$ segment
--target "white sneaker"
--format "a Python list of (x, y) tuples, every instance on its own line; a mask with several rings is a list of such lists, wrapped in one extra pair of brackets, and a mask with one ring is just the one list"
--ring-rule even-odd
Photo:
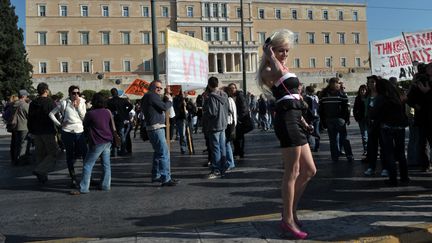
[(368, 168), (364, 173), (364, 175), (369, 176), (371, 176), (375, 175), (375, 171), (370, 168)]
[(388, 170), (384, 169), (383, 169), (381, 173), (381, 176), (384, 177), (388, 177), (389, 175)]

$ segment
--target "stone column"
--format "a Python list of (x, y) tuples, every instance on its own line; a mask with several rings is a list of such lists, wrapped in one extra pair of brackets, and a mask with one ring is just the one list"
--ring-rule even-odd
[(236, 71), (235, 68), (235, 54), (233, 53), (231, 53), (231, 72), (235, 72)]
[(217, 53), (214, 53), (214, 72), (217, 73), (218, 71), (217, 55)]
[(226, 57), (226, 53), (221, 54), (223, 55), (223, 63), (222, 66), (223, 64), (222, 72), (225, 73), (227, 72)]

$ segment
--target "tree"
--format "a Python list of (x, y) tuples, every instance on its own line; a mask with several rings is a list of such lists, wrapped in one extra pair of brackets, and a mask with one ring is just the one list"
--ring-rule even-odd
[(91, 101), (93, 97), (93, 95), (97, 92), (93, 90), (83, 90), (81, 93), (85, 98), (86, 101)]
[(31, 75), (33, 67), (29, 62), (23, 41), (24, 41), (23, 30), (17, 26), (18, 18), (15, 13), (15, 8), (11, 5), (10, 0), (0, 0), (0, 77), (0, 100), (5, 99), (12, 94), (16, 94), (21, 89), (25, 89), (32, 93), (34, 90), (32, 86)]

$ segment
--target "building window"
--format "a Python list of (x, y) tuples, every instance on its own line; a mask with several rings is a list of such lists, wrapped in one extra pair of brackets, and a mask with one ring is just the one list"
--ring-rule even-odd
[(83, 61), (82, 64), (82, 72), (85, 73), (90, 73), (90, 62), (88, 61)]
[(81, 16), (84, 17), (88, 17), (88, 6), (86, 5), (81, 5)]
[(69, 72), (68, 67), (68, 62), (61, 62), (60, 68), (62, 69), (60, 71), (63, 73), (67, 73)]
[(259, 9), (258, 12), (258, 18), (260, 19), (264, 19), (265, 18), (265, 14), (264, 9)]
[(47, 72), (47, 63), (45, 62), (40, 62), (39, 65), (39, 73), (44, 74), (48, 73)]
[(211, 41), (211, 28), (209, 27), (205, 27), (204, 30), (204, 40), (207, 41)]
[(227, 18), (227, 7), (226, 3), (222, 3), (221, 6), (221, 17), (223, 18)]
[(150, 44), (151, 44), (150, 37), (150, 32), (142, 32), (142, 43), (147, 45)]
[(122, 16), (125, 17), (129, 17), (129, 6), (122, 6)]
[(345, 57), (341, 57), (340, 61), (340, 65), (343, 67), (346, 67), (347, 66), (346, 59)]
[(309, 63), (309, 67), (312, 68), (316, 68), (316, 58), (310, 58)]
[(185, 34), (191, 37), (195, 37), (195, 32), (193, 31), (186, 31)]
[(60, 45), (68, 45), (68, 32), (59, 32), (60, 41)]
[(103, 61), (103, 71), (106, 72), (111, 72), (111, 62), (109, 61)]
[(314, 44), (315, 42), (315, 33), (311, 32), (309, 32), (307, 33), (308, 37), (308, 43), (310, 44)]
[(313, 11), (311, 10), (307, 10), (307, 15), (309, 20), (313, 20)]
[(330, 33), (323, 33), (323, 40), (324, 44), (330, 44)]
[(162, 13), (162, 17), (169, 17), (169, 13), (168, 8), (169, 7), (163, 6), (161, 11)]
[(131, 62), (129, 60), (125, 60), (123, 64), (124, 72), (131, 72)]
[(106, 31), (102, 32), (102, 44), (105, 45), (109, 45), (110, 43), (110, 32)]
[(328, 10), (323, 10), (322, 14), (324, 14), (322, 16), (323, 20), (328, 20), (329, 19)]
[(353, 40), (354, 44), (360, 44), (360, 33), (353, 33)]
[(299, 44), (299, 33), (298, 32), (294, 32), (294, 44)]
[(213, 27), (213, 38), (214, 36), (213, 40), (218, 41), (220, 40), (219, 29), (219, 27)]
[(144, 71), (151, 71), (151, 62), (149, 60), (145, 60), (147, 61), (144, 61)]
[(338, 20), (344, 20), (344, 17), (343, 10), (338, 10)]
[(224, 41), (228, 41), (228, 28), (226, 27), (221, 27), (222, 37), (221, 35), (221, 40)]
[(209, 18), (210, 16), (210, 5), (209, 3), (205, 3), (204, 6), (204, 17)]
[(292, 9), (291, 11), (291, 15), (292, 19), (297, 20), (298, 18), (297, 10), (296, 9)]
[(361, 59), (358, 57), (356, 57), (355, 60), (355, 66), (357, 67), (361, 67)]
[(325, 57), (325, 67), (327, 68), (331, 68), (332, 64), (332, 58), (330, 57)]
[(161, 44), (165, 44), (165, 38), (166, 40), (165, 34), (166, 33), (162, 31), (161, 33), (160, 31), (161, 40)]
[(237, 18), (241, 18), (241, 8), (236, 8), (236, 16)]
[(60, 5), (59, 10), (59, 15), (63, 17), (66, 17), (68, 15), (68, 11), (66, 10), (68, 10), (66, 5)]
[(358, 21), (358, 11), (353, 11), (353, 21)]
[(80, 32), (80, 39), (81, 45), (89, 45), (89, 32)]
[(281, 19), (281, 10), (279, 9), (275, 9), (275, 18), (277, 19)]
[(42, 17), (46, 16), (46, 6), (44, 5), (38, 5), (38, 16), (42, 16)]
[(142, 16), (145, 17), (149, 17), (149, 7), (145, 6), (143, 6), (142, 9)]
[(338, 33), (339, 37), (339, 44), (345, 44), (345, 33)]
[(122, 36), (122, 43), (126, 45), (129, 45), (130, 43), (130, 32), (121, 32)]
[(46, 34), (48, 33), (44, 32), (40, 32), (36, 33), (38, 34), (38, 45), (42, 45), (43, 46), (47, 44), (47, 39)]
[(213, 6), (212, 11), (212, 16), (210, 17), (219, 17), (218, 6), (218, 4), (217, 3), (213, 3), (212, 8)]
[[(260, 44), (264, 44), (266, 39), (266, 33), (264, 32), (258, 32), (258, 39), (260, 43)], [(238, 41), (241, 41), (241, 35), (240, 38)], [(241, 32), (237, 32), (240, 34), (241, 34)]]
[(299, 58), (295, 58), (294, 61), (294, 66), (293, 64), (294, 68), (300, 68), (300, 59)]
[(107, 17), (109, 17), (109, 6), (105, 6), (107, 5), (103, 6), (102, 7), (102, 16)]
[(194, 11), (193, 6), (187, 6), (187, 17), (194, 17), (194, 12), (193, 14)]

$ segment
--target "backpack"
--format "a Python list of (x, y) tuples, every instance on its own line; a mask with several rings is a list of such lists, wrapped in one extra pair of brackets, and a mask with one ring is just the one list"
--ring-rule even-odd
[(3, 118), (6, 124), (6, 128), (7, 132), (13, 132), (17, 127), (17, 115), (19, 108), (18, 106), (18, 108), (14, 110), (13, 103), (9, 103), (5, 108), (3, 115)]

